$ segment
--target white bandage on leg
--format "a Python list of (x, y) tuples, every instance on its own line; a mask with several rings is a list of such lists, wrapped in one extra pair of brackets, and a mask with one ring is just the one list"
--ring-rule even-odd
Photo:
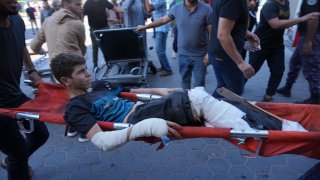
[(142, 121), (130, 127), (131, 131), (129, 135), (128, 134), (128, 128), (121, 130), (113, 131), (99, 132), (94, 135), (91, 139), (91, 142), (99, 148), (105, 151), (114, 149), (126, 143), (127, 141), (135, 139), (141, 137), (148, 137), (152, 136), (156, 137), (160, 137), (164, 135), (167, 135), (168, 131), (168, 126), (165, 120), (158, 118), (150, 118)]
[(224, 101), (216, 99), (210, 95), (205, 91), (203, 87), (197, 87), (187, 92), (189, 97), (189, 98), (193, 112), (195, 117), (204, 117), (205, 119), (211, 126), (219, 128), (231, 128), (235, 129), (254, 130), (241, 118), (246, 114), (240, 110), (232, 105)]

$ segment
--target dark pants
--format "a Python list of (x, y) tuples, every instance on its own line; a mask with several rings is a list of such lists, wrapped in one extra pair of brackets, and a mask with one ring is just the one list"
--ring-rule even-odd
[[(92, 43), (92, 52), (93, 64), (94, 68), (97, 67), (98, 67), (98, 53), (99, 47), (97, 43), (96, 38), (93, 32), (93, 31), (98, 30), (91, 27), (90, 28), (90, 35)], [(101, 29), (109, 29), (109, 26), (108, 26), (104, 28)]]
[(258, 70), (259, 71), (263, 64), (266, 59), (270, 71), (270, 75), (266, 92), (266, 94), (272, 96), (275, 94), (278, 87), (281, 81), (284, 71), (285, 68), (284, 63), (284, 47), (278, 47), (280, 48), (270, 49), (263, 49), (259, 51), (255, 52), (250, 52), (249, 61), (249, 62), (255, 70), (257, 74)]
[(176, 26), (173, 28), (174, 37), (172, 47), (173, 45), (173, 50), (176, 54), (178, 51), (178, 30)]
[[(41, 122), (37, 121), (34, 122), (34, 132), (30, 134), (26, 134), (26, 138), (25, 139), (18, 129), (16, 122), (16, 120), (10, 118), (4, 117), (0, 117), (0, 150), (7, 155), (8, 167), (8, 179), (15, 179), (20, 180), (30, 179), (29, 175), (28, 160), (30, 156), (34, 152), (48, 140), (49, 134), (48, 130), (45, 124)], [(20, 96), (22, 97), (14, 98), (16, 99), (5, 106), (2, 106), (2, 108), (7, 107), (5, 108), (12, 107), (17, 107), (30, 99), (24, 95)]]

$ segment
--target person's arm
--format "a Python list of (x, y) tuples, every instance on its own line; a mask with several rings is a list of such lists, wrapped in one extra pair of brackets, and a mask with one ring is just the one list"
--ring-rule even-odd
[[(210, 42), (212, 27), (212, 25), (210, 24), (208, 24), (206, 30), (207, 28), (208, 38), (208, 44)], [(208, 52), (207, 52), (204, 58), (204, 63), (205, 65), (209, 65), (210, 63), (208, 55)]]
[(137, 89), (131, 89), (130, 92), (133, 93), (142, 93), (151, 94), (155, 94), (163, 96), (165, 96), (173, 92), (181, 90), (181, 88), (141, 88)]
[(137, 26), (137, 30), (136, 28), (137, 31), (141, 31), (151, 28), (157, 27), (165, 24), (171, 21), (170, 17), (167, 15), (165, 16), (164, 16), (149, 24), (145, 25), (141, 25)]
[(231, 32), (235, 24), (235, 21), (220, 17), (219, 19), (218, 26), (218, 30), (217, 37), (221, 45), (230, 58), (234, 61), (245, 77), (247, 79), (251, 78), (255, 73), (255, 72), (252, 66), (244, 61), (242, 57), (237, 50), (235, 44), (231, 35)]
[(28, 72), (28, 74), (31, 80), (32, 80), (32, 84), (31, 85), (35, 87), (38, 86), (39, 83), (43, 81), (42, 80), (38, 73), (37, 72), (32, 61), (28, 52), (27, 48), (24, 48), (23, 58), (23, 62)]
[(151, 4), (150, 4), (149, 0), (144, 0), (144, 5), (147, 13), (149, 13), (155, 10), (155, 7)]
[(83, 23), (79, 24), (78, 39), (80, 50), (81, 48), (82, 55), (85, 55), (86, 53), (86, 49), (85, 40), (86, 38), (85, 33), (85, 29), (83, 24), (81, 24)]
[(42, 45), (46, 42), (45, 36), (44, 29), (46, 25), (47, 24), (43, 24), (43, 27), (41, 27), (36, 36), (31, 42), (30, 44), (30, 48), (36, 53), (41, 53), (42, 49), (41, 50)]
[(313, 20), (309, 20), (307, 23), (307, 29), (305, 38), (303, 44), (303, 50), (302, 48), (303, 53), (307, 54), (307, 55), (312, 53), (312, 39), (317, 30), (317, 28), (319, 25), (319, 16), (318, 19)]
[(269, 20), (268, 23), (273, 29), (283, 29), (288, 28), (299, 23), (307, 21), (313, 19), (317, 19), (320, 14), (319, 12), (313, 12), (315, 13), (310, 13), (306, 15), (299, 18), (297, 18), (286, 20), (281, 20), (278, 18), (274, 18)]

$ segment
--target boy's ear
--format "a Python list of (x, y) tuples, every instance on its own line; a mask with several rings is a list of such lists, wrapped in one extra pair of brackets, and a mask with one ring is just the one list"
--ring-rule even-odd
[(63, 85), (67, 86), (71, 84), (71, 78), (66, 77), (62, 77), (61, 76), (60, 81)]

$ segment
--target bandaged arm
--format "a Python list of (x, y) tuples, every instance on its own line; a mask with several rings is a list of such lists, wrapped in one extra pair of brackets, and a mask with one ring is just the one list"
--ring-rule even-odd
[(93, 133), (89, 131), (87, 135), (91, 140), (91, 142), (99, 148), (105, 151), (114, 149), (122, 145), (131, 140), (141, 137), (150, 137), (148, 136), (160, 137), (164, 135), (167, 135), (168, 131), (168, 126), (165, 120), (158, 118), (150, 118), (142, 121), (128, 128), (120, 130), (114, 131), (99, 131), (95, 133), (91, 136), (90, 133)]

